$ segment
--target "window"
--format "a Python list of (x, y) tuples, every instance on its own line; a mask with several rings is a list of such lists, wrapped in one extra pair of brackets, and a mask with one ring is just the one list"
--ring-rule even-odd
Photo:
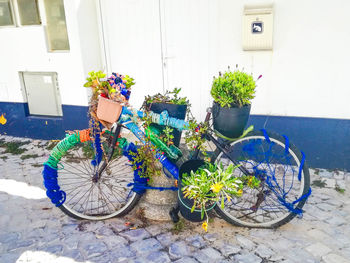
[(9, 26), (14, 25), (14, 21), (12, 13), (12, 7), (10, 1), (11, 0), (0, 0), (0, 26)]
[[(28, 25), (40, 25), (41, 23), (38, 5), (37, 0), (0, 0), (0, 26), (12, 26), (18, 23), (25, 26)], [(18, 17), (20, 21), (16, 21), (16, 17)], [(19, 13), (13, 11), (15, 10)], [(13, 7), (18, 7), (16, 8)]]
[(57, 73), (53, 72), (21, 72), (20, 75), (22, 77), (22, 81), (27, 98), (29, 111), (31, 115), (58, 116), (62, 116), (62, 109), (59, 89), (57, 83)]
[(17, 0), (17, 4), (19, 13), (20, 21), (21, 25), (37, 25), (41, 24), (38, 8), (37, 0)]
[(47, 25), (46, 29), (49, 46), (49, 51), (64, 50), (69, 50), (69, 43), (66, 22), (63, 0), (45, 0), (45, 9), (46, 15)]

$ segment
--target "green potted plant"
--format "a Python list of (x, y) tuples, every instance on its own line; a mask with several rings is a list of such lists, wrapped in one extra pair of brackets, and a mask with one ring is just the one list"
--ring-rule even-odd
[[(182, 88), (176, 88), (172, 91), (167, 91), (163, 94), (159, 93), (151, 96), (146, 96), (144, 101), (143, 108), (147, 111), (151, 110), (152, 111), (159, 114), (166, 109), (168, 112), (170, 117), (185, 120), (187, 110), (190, 104), (186, 97), (180, 97), (179, 94)], [(181, 132), (175, 129), (169, 133), (171, 138), (174, 145), (178, 147), (180, 142), (181, 136)], [(151, 124), (154, 126), (163, 131), (163, 127), (155, 124)]]
[(225, 170), (222, 165), (216, 165), (199, 160), (191, 160), (186, 162), (181, 166), (180, 171), (179, 189), (178, 191), (180, 210), (182, 216), (191, 221), (199, 222), (200, 221), (206, 220), (202, 225), (205, 231), (207, 231), (208, 223), (208, 211), (212, 209), (219, 202), (223, 210), (225, 200), (230, 201), (233, 196), (240, 197), (243, 193), (243, 187), (247, 185), (252, 188), (259, 186), (260, 182), (258, 179), (253, 176), (247, 176), (235, 177), (233, 173), (237, 166), (229, 165)]
[[(255, 97), (256, 80), (254, 80), (253, 76), (244, 72), (239, 70), (236, 64), (236, 69), (232, 72), (229, 66), (227, 71), (223, 73), (219, 72), (219, 76), (214, 78), (211, 90), (211, 94), (214, 100), (213, 107), (213, 121), (214, 129), (222, 135), (231, 138), (236, 138), (241, 135), (248, 120), (251, 107), (251, 100)], [(261, 78), (261, 74), (260, 76), (257, 80)]]

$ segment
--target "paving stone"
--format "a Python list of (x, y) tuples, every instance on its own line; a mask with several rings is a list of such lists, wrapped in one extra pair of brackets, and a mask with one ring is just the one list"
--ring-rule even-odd
[(335, 188), (336, 182), (336, 180), (335, 179), (325, 178), (324, 177), (325, 187), (330, 188)]
[(335, 207), (333, 205), (326, 203), (319, 203), (321, 204), (317, 204), (317, 207), (320, 209), (324, 211), (330, 211), (335, 210)]
[(336, 254), (330, 254), (323, 256), (322, 259), (324, 262), (325, 263), (350, 263), (350, 260), (348, 259), (346, 259)]
[(324, 169), (320, 169), (319, 172), (319, 176), (325, 178), (331, 178), (333, 177), (333, 173), (328, 171)]
[(202, 249), (194, 255), (194, 258), (198, 261), (202, 263), (213, 262), (217, 262), (220, 260), (224, 259), (220, 253), (218, 251), (211, 247), (206, 248)]
[(19, 254), (15, 253), (7, 253), (3, 254), (0, 254), (0, 262), (6, 263), (15, 262), (19, 262), (18, 259), (20, 256)]
[(192, 236), (188, 237), (185, 239), (186, 241), (187, 242), (194, 247), (199, 248), (201, 248), (205, 246), (206, 244), (202, 236), (198, 235), (194, 235), (196, 236)]
[(198, 263), (198, 261), (193, 258), (189, 257), (184, 257), (180, 259), (179, 259), (173, 262), (178, 263)]
[(23, 240), (12, 243), (9, 244), (7, 248), (9, 252), (10, 251), (17, 249), (29, 247), (34, 244), (34, 240), (28, 239), (30, 240)]
[(332, 250), (328, 247), (324, 245), (321, 243), (318, 242), (314, 244), (307, 247), (306, 248), (307, 251), (317, 258), (319, 258), (331, 252)]
[(277, 254), (273, 255), (269, 258), (269, 261), (276, 262), (280, 262), (285, 259), (284, 256)]
[(312, 229), (308, 231), (307, 230), (307, 234), (317, 240), (327, 240), (331, 239), (331, 236), (330, 236), (324, 232), (318, 229)]
[(17, 233), (14, 232), (6, 234), (1, 234), (0, 237), (0, 243), (4, 243), (5, 244), (17, 242), (18, 238), (19, 240), (20, 235)]
[(299, 248), (291, 248), (284, 253), (284, 256), (285, 258), (297, 263), (301, 262), (310, 263), (319, 263), (319, 259), (316, 257), (315, 257), (303, 249)]
[(154, 251), (156, 251), (161, 249), (164, 247), (154, 238), (148, 238), (150, 239), (140, 240), (135, 242), (131, 244), (131, 248), (140, 254), (148, 253)]
[(169, 254), (172, 260), (173, 259), (178, 259), (185, 256), (189, 256), (191, 251), (190, 250), (187, 245), (184, 241), (179, 241), (181, 242), (176, 242), (170, 245), (169, 250)]
[(97, 234), (99, 236), (115, 236), (115, 235), (114, 231), (110, 228), (106, 226), (104, 227), (100, 227), (102, 228), (98, 229)]
[(262, 259), (255, 255), (251, 253), (246, 254), (241, 255), (239, 254), (234, 256), (233, 258), (235, 261), (233, 262), (242, 263), (258, 263), (262, 262)]
[(120, 219), (112, 219), (113, 221), (109, 223), (112, 229), (116, 231), (117, 232), (119, 232), (129, 229), (129, 228), (130, 227), (125, 225), (125, 221), (124, 221)]
[(253, 242), (245, 237), (241, 236), (242, 235), (237, 235), (236, 238), (239, 243), (242, 247), (247, 249), (250, 250), (254, 249), (255, 245), (254, 242)]
[(337, 216), (332, 216), (330, 219), (326, 220), (326, 222), (334, 226), (339, 226), (343, 225), (347, 223), (347, 219), (346, 221), (344, 218)]
[(202, 237), (204, 237), (204, 239), (210, 242), (212, 242), (216, 240), (217, 240), (218, 236), (217, 234), (206, 234)]
[(98, 256), (105, 252), (107, 250), (107, 246), (102, 242), (98, 242), (90, 243), (90, 242), (83, 245), (82, 246), (82, 247), (86, 252), (88, 256), (88, 258), (90, 258)]
[(266, 246), (262, 244), (261, 244), (256, 248), (255, 253), (260, 257), (266, 259), (268, 259), (276, 253), (270, 249)]
[(124, 259), (131, 258), (136, 256), (136, 252), (132, 250), (130, 246), (126, 245), (123, 246), (115, 247), (110, 254), (110, 258), (116, 260), (114, 259), (119, 259), (117, 260), (121, 261)]
[(76, 261), (83, 261), (83, 257), (81, 253), (78, 249), (72, 249), (74, 250), (69, 250), (65, 251), (64, 256), (70, 258), (74, 259)]
[(52, 254), (56, 254), (56, 255), (61, 253), (63, 250), (63, 246), (58, 244), (57, 245), (53, 245), (41, 248), (42, 251), (48, 252)]
[(241, 248), (240, 247), (236, 245), (233, 245), (225, 243), (223, 245), (222, 243), (219, 247), (220, 252), (226, 257), (231, 255), (239, 253), (241, 250)]
[(97, 239), (103, 241), (109, 248), (110, 249), (114, 249), (115, 247), (119, 247), (127, 244), (129, 242), (126, 239), (121, 236), (113, 235), (115, 236), (107, 236)]
[(335, 241), (336, 239), (336, 243), (341, 245), (341, 247), (346, 247), (350, 246), (350, 235), (346, 235), (341, 233), (336, 233), (338, 234), (335, 234), (333, 238), (334, 238)]
[(145, 229), (141, 228), (133, 230), (129, 230), (125, 232), (120, 233), (120, 235), (126, 238), (131, 241), (136, 241), (148, 238), (150, 235)]
[(76, 249), (78, 248), (78, 244), (81, 237), (78, 235), (71, 235), (67, 236), (67, 237), (63, 239), (63, 243), (70, 249)]
[(171, 262), (170, 258), (169, 258), (168, 254), (162, 251), (155, 251), (146, 256), (146, 260), (153, 263), (164, 263)]
[(156, 237), (159, 242), (164, 246), (168, 246), (176, 240), (176, 237), (170, 233), (165, 233), (160, 235), (159, 235)]
[(344, 180), (338, 180), (337, 179), (336, 184), (340, 189), (342, 189), (346, 190), (346, 184)]
[(270, 229), (251, 229), (249, 232), (250, 236), (253, 237), (262, 238), (266, 238), (270, 236), (271, 234), (271, 232), (275, 232), (274, 230)]
[(152, 225), (147, 227), (146, 226), (146, 231), (152, 235), (152, 236), (156, 236), (163, 232), (163, 229), (158, 225)]

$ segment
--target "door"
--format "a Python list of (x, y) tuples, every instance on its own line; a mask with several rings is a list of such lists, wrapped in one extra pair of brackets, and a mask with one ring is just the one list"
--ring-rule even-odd
[(100, 1), (101, 7), (104, 42), (108, 63), (108, 74), (111, 71), (129, 75), (135, 79), (136, 84), (132, 89), (130, 103), (135, 107), (141, 106), (145, 96), (149, 94), (154, 94), (158, 92), (163, 92), (163, 74), (161, 54), (160, 22), (159, 11), (159, 0), (104, 0)]
[(205, 109), (210, 104), (210, 85), (213, 77), (209, 73), (211, 52), (209, 46), (211, 42), (210, 33), (213, 27), (213, 20), (210, 10), (216, 4), (206, 0), (127, 0), (107, 0), (101, 2), (102, 16), (105, 40), (110, 69), (122, 73), (127, 73), (136, 79), (136, 85), (132, 93), (138, 96), (131, 96), (131, 104), (135, 106), (141, 105), (145, 95), (172, 90), (176, 87), (182, 89), (181, 95), (188, 97), (192, 105), (192, 110), (197, 119), (204, 119)]
[(199, 120), (203, 119), (205, 115), (205, 110), (209, 103), (210, 84), (213, 77), (209, 75), (209, 63), (210, 21), (210, 5), (209, 0), (161, 0), (161, 10), (162, 32), (163, 40), (164, 56), (163, 60), (165, 89), (171, 90), (175, 87), (182, 88), (181, 93), (189, 98), (194, 116)]

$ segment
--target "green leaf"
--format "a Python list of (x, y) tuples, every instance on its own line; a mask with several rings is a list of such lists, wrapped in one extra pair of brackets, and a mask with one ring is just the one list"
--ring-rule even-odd
[(201, 219), (205, 218), (204, 217), (204, 208), (202, 208), (201, 211)]
[(195, 209), (195, 202), (191, 209), (191, 213), (193, 213)]
[(224, 198), (222, 198), (221, 201), (221, 209), (224, 209)]

